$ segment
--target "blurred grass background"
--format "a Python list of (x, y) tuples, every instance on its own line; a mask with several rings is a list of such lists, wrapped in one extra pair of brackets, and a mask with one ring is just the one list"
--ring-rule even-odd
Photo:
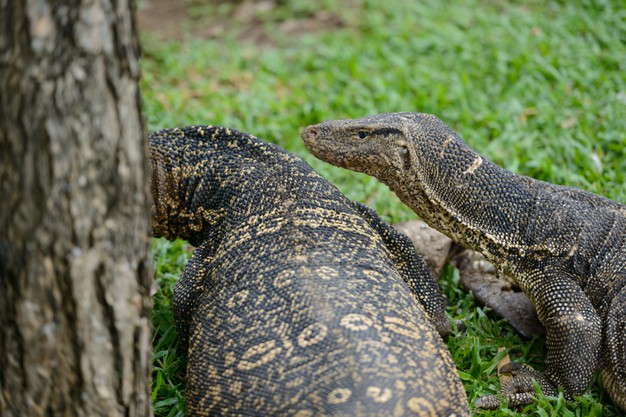
[[(542, 180), (579, 187), (626, 204), (626, 8), (622, 1), (515, 1), (472, 0), (447, 2), (387, 0), (245, 1), (189, 0), (185, 1), (147, 0), (140, 1), (140, 24), (143, 49), (142, 99), (149, 130), (192, 124), (219, 124), (245, 131), (282, 146), (302, 157), (350, 198), (368, 203), (389, 221), (396, 222), (416, 218), (386, 187), (366, 176), (336, 168), (309, 155), (298, 136), (302, 127), (327, 119), (359, 117), (378, 112), (413, 111), (432, 113), (441, 118), (482, 154), (510, 170)], [(468, 330), (447, 341), (470, 399), (497, 392), (499, 386), (495, 372), (498, 346), (506, 347), (514, 360), (540, 366), (546, 353), (542, 338), (522, 340), (503, 322), (458, 288), (458, 270), (447, 266), (439, 283), (452, 302), (448, 312), (454, 318), (467, 318)], [(184, 416), (184, 362), (177, 353), (171, 310), (171, 290), (190, 253), (186, 243), (155, 240), (154, 251), (158, 288), (154, 311), (154, 391), (156, 416)], [(603, 416), (623, 415), (596, 381), (587, 394), (573, 402), (542, 399), (522, 410), (476, 411), (476, 415)]]

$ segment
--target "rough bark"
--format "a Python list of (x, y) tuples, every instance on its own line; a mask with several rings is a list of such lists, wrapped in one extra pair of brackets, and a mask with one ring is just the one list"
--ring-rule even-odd
[(138, 45), (131, 0), (0, 0), (0, 416), (80, 415), (150, 416), (150, 266), (148, 259), (150, 221), (147, 172), (138, 86)]

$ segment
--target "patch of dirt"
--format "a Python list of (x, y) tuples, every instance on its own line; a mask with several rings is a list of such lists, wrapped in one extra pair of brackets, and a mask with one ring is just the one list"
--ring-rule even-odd
[(328, 11), (322, 10), (317, 11), (311, 16), (290, 18), (285, 20), (268, 22), (261, 16), (266, 15), (276, 8), (281, 7), (276, 0), (231, 2), (232, 9), (226, 16), (208, 15), (196, 12), (192, 13), (192, 5), (190, 1), (154, 0), (143, 0), (140, 5), (138, 12), (138, 25), (140, 31), (155, 34), (163, 39), (182, 39), (189, 35), (199, 39), (209, 39), (218, 38), (228, 31), (237, 33), (239, 39), (263, 45), (274, 45), (277, 39), (282, 39), (309, 33), (333, 30), (345, 27), (344, 23), (339, 17)]
[(137, 19), (140, 32), (150, 32), (158, 35), (164, 38), (181, 38), (184, 32), (183, 29), (184, 24), (189, 18), (187, 11), (186, 2), (180, 1), (156, 0), (145, 0), (140, 3), (137, 13)]

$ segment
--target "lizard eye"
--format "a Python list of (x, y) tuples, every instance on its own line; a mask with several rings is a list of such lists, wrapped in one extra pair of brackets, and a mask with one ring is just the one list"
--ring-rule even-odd
[(365, 139), (369, 134), (368, 132), (364, 131), (358, 131), (357, 134), (360, 139)]

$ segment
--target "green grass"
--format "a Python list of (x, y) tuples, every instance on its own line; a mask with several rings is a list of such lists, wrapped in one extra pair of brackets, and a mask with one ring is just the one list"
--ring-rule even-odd
[[(202, 40), (189, 35), (182, 40), (166, 41), (146, 32), (142, 37), (144, 51), (142, 91), (149, 130), (189, 124), (220, 124), (246, 131), (296, 152), (352, 199), (367, 202), (392, 223), (416, 217), (385, 187), (372, 178), (335, 168), (310, 156), (298, 137), (301, 127), (330, 118), (360, 117), (372, 113), (392, 111), (418, 111), (436, 114), (455, 129), (472, 146), (493, 161), (513, 171), (547, 181), (580, 187), (626, 204), (626, 11), (620, 1), (579, 1), (567, 2), (473, 0), (448, 2), (431, 1), (367, 0), (345, 2), (296, 0), (259, 13), (255, 19), (255, 30), (263, 32), (264, 44), (254, 44), (244, 38), (249, 25), (233, 20), (216, 39)], [(482, 395), (498, 392), (495, 368), (498, 346), (509, 348), (512, 359), (540, 366), (546, 353), (542, 338), (524, 341), (506, 324), (458, 288), (458, 271), (448, 266), (440, 283), (451, 300), (450, 316), (467, 319), (468, 331), (447, 341), (471, 401)], [(183, 362), (177, 354), (171, 311), (171, 291), (189, 253), (184, 243), (155, 242), (154, 249), (158, 288), (154, 311), (154, 385), (155, 415), (183, 415)], [(585, 395), (575, 402), (542, 399), (523, 410), (477, 411), (478, 415), (520, 415), (609, 416), (622, 414), (596, 381)], [(197, 1), (191, 4), (191, 28), (230, 20), (236, 3), (213, 4)], [(322, 8), (342, 23), (321, 31), (287, 35), (280, 30), (286, 20), (311, 18)]]

